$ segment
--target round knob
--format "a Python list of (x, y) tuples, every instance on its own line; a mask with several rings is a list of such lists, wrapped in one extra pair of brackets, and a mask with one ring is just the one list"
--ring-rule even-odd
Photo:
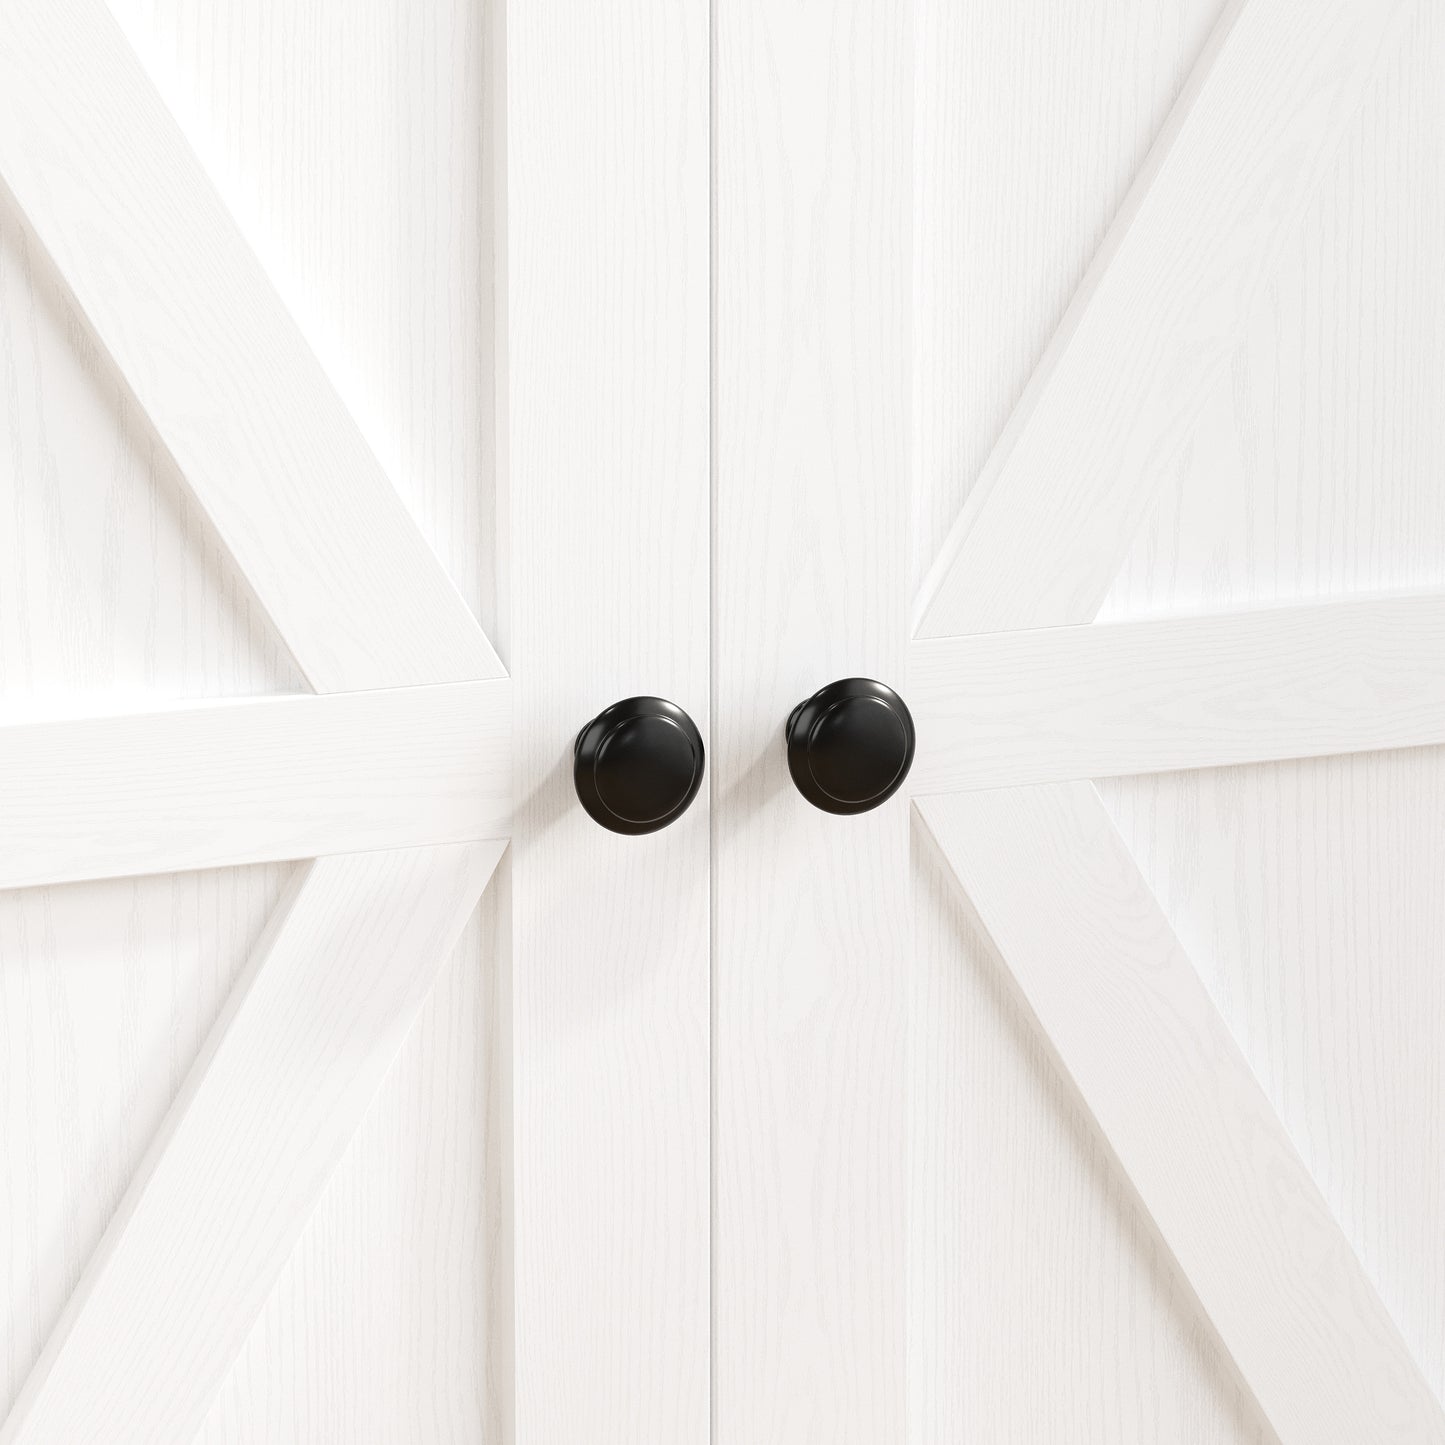
[(704, 772), (704, 745), (699, 731), (685, 711), (663, 698), (647, 696), (625, 699), (607, 708), (581, 730), (574, 745), (574, 786), (584, 808), (595, 821), (614, 832), (632, 835), (646, 834), (667, 826), (686, 810), (698, 792)]
[(851, 678), (830, 683), (793, 709), (786, 726), (789, 769), (797, 788), (808, 801), (826, 812), (845, 815), (865, 812), (877, 807), (894, 794), (906, 778), (914, 756), (916, 737), (913, 720), (901, 697), (885, 684), (867, 679)]

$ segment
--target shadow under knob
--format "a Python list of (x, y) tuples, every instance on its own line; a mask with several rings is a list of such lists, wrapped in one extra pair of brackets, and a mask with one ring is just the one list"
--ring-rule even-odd
[(705, 761), (702, 737), (687, 712), (663, 698), (645, 696), (626, 699), (607, 708), (581, 730), (574, 745), (574, 784), (579, 799), (590, 816), (605, 828), (621, 834), (640, 835), (659, 830), (678, 818), (693, 801), (701, 785)]
[(793, 781), (805, 799), (826, 812), (845, 815), (867, 812), (885, 802), (904, 782), (913, 761), (916, 739), (913, 719), (900, 696), (884, 684), (868, 679), (849, 677), (829, 684), (793, 709), (786, 727), (788, 762)]

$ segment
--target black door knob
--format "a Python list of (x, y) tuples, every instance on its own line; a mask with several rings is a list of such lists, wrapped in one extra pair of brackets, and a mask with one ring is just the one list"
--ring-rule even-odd
[(837, 814), (858, 814), (875, 808), (894, 794), (906, 778), (914, 756), (916, 737), (913, 720), (901, 697), (885, 684), (867, 679), (849, 678), (830, 683), (792, 710), (786, 729), (789, 769), (802, 796), (822, 810)]
[(667, 826), (685, 811), (698, 793), (704, 770), (704, 745), (699, 731), (685, 711), (663, 698), (647, 696), (626, 699), (608, 707), (579, 732), (574, 747), (574, 786), (584, 808), (595, 821), (614, 832), (633, 835), (647, 834)]

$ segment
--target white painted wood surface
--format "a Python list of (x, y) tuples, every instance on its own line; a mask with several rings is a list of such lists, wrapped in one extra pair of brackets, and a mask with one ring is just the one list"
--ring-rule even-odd
[(170, 459), (153, 435), (8, 192), (0, 185), (0, 453), (6, 460), (0, 479), (0, 707), (7, 716), (23, 705), (41, 711), (73, 706), (100, 713), (115, 706), (114, 694), (158, 693), (173, 698), (304, 691), (306, 684)]
[[(730, 879), (777, 906), (773, 935), (726, 923), (735, 968), (786, 932), (754, 1017), (724, 1011), (736, 1078), (762, 1079), (747, 1039), (802, 1041), (783, 1081), (819, 1128), (720, 1189), (756, 1226), (774, 1270), (751, 1303), (802, 1325), (719, 1363), (724, 1410), (752, 1389), (763, 1437), (806, 1438), (817, 1411), (785, 1415), (794, 1366), (833, 1389), (823, 1416), (865, 1398), (884, 1420), (900, 1362), (854, 1348), (871, 1329), (835, 1307), (902, 1296), (907, 1312), (908, 1438), (1262, 1441), (1272, 1438), (1094, 1129), (952, 896), (931, 847), (917, 860), (909, 1002), (906, 1239), (856, 1230), (831, 1277), (813, 1246), (888, 1209), (863, 1159), (805, 1179), (818, 1138), (886, 1139), (888, 1040), (860, 1063), (852, 1023), (899, 1024), (881, 991), (828, 1010), (837, 959), (807, 944), (886, 934), (852, 822), (791, 817), (777, 729), (819, 655), (832, 673), (903, 665), (901, 614), (874, 572), (836, 597), (814, 563), (852, 547), (856, 521), (815, 505), (873, 465), (889, 500), (864, 561), (891, 569), (903, 475), (914, 472), (921, 561), (927, 563), (1215, 16), (1212, 0), (1107, 0), (1077, 9), (923, 0), (897, 115), (863, 138), (810, 131), (863, 109), (885, 52), (833, 15), (832, 51), (729, 98), (739, 68), (714, 77), (721, 111), (740, 117), (754, 208), (716, 212), (744, 273), (790, 284), (731, 297), (773, 371), (717, 411), (754, 460), (791, 424), (837, 453), (801, 447), (770, 475), (722, 464), (714, 485), (748, 589), (717, 588), (727, 637), (762, 631), (760, 675), (731, 676), (717, 758), (736, 758), (717, 811), (763, 833), (777, 877), (737, 853)], [(705, 473), (706, 225), (703, 18), (637, 4), (607, 24), (545, 14), (525, 19), (510, 79), (529, 99), (513, 157), (519, 277), (511, 305), (526, 364), (500, 404), (523, 438), (515, 576), (529, 704), (525, 963), (524, 1162), (522, 1437), (697, 1439), (706, 1426), (706, 906), (693, 883), (707, 846), (694, 831), (636, 844), (572, 829), (565, 756), (575, 726), (624, 691), (668, 691), (705, 721), (707, 568)], [(339, 394), (499, 646), (507, 639), (487, 473), (485, 198), (473, 188), (488, 122), (475, 84), (478, 8), (309, 0), (115, 0), (113, 4)], [(1112, 782), (1104, 795), (1274, 1107), (1437, 1390), (1443, 1385), (1439, 1192), (1415, 1165), (1440, 1153), (1436, 894), (1440, 753), (1417, 751)], [(1441, 584), (1438, 274), (1438, 47), (1418, 24), (1334, 172), (1232, 346), (1105, 611), (1120, 618)], [(204, 1425), (207, 1441), (510, 1439), (508, 1036), (505, 909), (469, 930), (277, 1283)], [(107, 367), (11, 205), (0, 242), (0, 385), (17, 498), (0, 533), (0, 689), (44, 717), (60, 692), (185, 695), (296, 688), (297, 680), (165, 453)], [(23, 1375), (74, 1261), (85, 1254), (226, 980), (260, 895), (230, 874), (197, 873), (0, 895), (0, 1030), (29, 1052), (12, 1069), (7, 1134), (68, 1161), (54, 1189), (12, 1169), (4, 1216), (14, 1317), (5, 1364)], [(1179, 628), (1208, 631), (1213, 682), (1239, 683), (1217, 639), (1239, 619), (1174, 619), (1149, 629), (925, 642), (915, 656), (1010, 659), (1017, 694), (992, 671), (991, 717), (1036, 721), (1056, 648), (1083, 719), (1174, 767), (1189, 761), (1168, 698), (1140, 717), (1112, 718), (1081, 657), (1131, 637), (1152, 669)], [(872, 219), (803, 167), (782, 184), (768, 166), (799, 132), (833, 155), (899, 124), (913, 128), (889, 183), (912, 187), (913, 294), (889, 320), (913, 339), (912, 376), (885, 341), (866, 396), (837, 337), (905, 275)], [(784, 568), (732, 499), (770, 493), (757, 513), (798, 543), (771, 632), (752, 591)], [(1084, 766), (1048, 732), (995, 738), (998, 765)], [(1255, 740), (1319, 738), (1259, 654), (1287, 717), (1254, 698)], [(1399, 735), (1304, 667), (1360, 747)], [(1377, 655), (1367, 626), (1345, 655), (1414, 699), (1404, 651)], [(815, 888), (785, 836), (848, 868), (847, 914), (824, 915), (838, 871)], [(866, 436), (910, 390), (914, 419), (897, 468)], [(817, 42), (817, 20), (769, 15), (773, 55)], [(775, 1123), (762, 1090), (729, 1103), (744, 1128)], [(193, 960), (186, 928), (212, 910), (216, 956)], [(679, 570), (642, 602), (617, 576), (656, 578), (659, 555)], [(957, 237), (930, 230), (929, 190), (947, 194)], [(954, 750), (947, 787), (988, 768)], [(350, 788), (323, 824), (367, 799)], [(1134, 698), (1163, 695), (1136, 669)]]
[(1165, 471), (1188, 440), (1255, 299), (1360, 105), (1362, 95), (1403, 33), (1412, 0), (1231, 0), (1043, 359), (1015, 409), (919, 594), (917, 632), (928, 637), (1088, 621), (1105, 598)]
[(1445, 61), (1445, 8), (1421, 3), (1392, 61), (1374, 85), (1251, 314), (1179, 467), (1160, 475), (1158, 500), (1100, 611), (1100, 621), (1243, 608), (1385, 591), (1445, 588), (1445, 488), (1438, 483), (1445, 450), (1445, 412), (1433, 404), (1445, 377), (1445, 291), (1437, 258), (1445, 221), (1445, 92), (1437, 81)]
[[(1008, 987), (1006, 973), (968, 927), (932, 846), (914, 847), (914, 942), (909, 976), (908, 1439), (916, 1445), (951, 1445), (960, 1439), (1261, 1445), (1274, 1439), (1117, 1172), (1084, 1108), (1047, 1059), (1047, 1047)], [(1101, 0), (1079, 7), (1020, 5), (1017, 0), (931, 1), (918, 6), (922, 28), (915, 54), (913, 353), (915, 541), (911, 588), (935, 557), (1223, 9), (1217, 0)]]
[(1076, 783), (920, 800), (918, 809), (992, 941), (1269, 1421), (1284, 1442), (1445, 1441), (1445, 1418), (1385, 1308), (1089, 783)]
[[(165, 0), (115, 0), (115, 10), (334, 385), (472, 609), (501, 643), (506, 629), (493, 594), (490, 192), (489, 7), (461, 3), (416, 7), (390, 0), (246, 0), (201, 8)], [(506, 1053), (477, 1021), (486, 994), (505, 983), (505, 918), (483, 910), (423, 1013), (404, 1073), (393, 1071), (265, 1311), (266, 1327), (247, 1341), (247, 1369), (217, 1415), (228, 1438), (394, 1440), (422, 1420), (441, 1439), (501, 1438), (508, 1395), (506, 1273)], [(0, 685), (7, 717), (170, 707), (174, 700), (305, 686), (175, 467), (7, 191), (0, 207), (0, 450), (14, 465), (0, 473), (0, 561)], [(274, 866), (0, 892), (1, 969), (15, 1062), (6, 1136), (14, 1148), (0, 1227), (9, 1293), (3, 1339), (7, 1407), (241, 963), (264, 882), (288, 871)], [(376, 1230), (386, 1236), (386, 1268), (377, 1266)], [(341, 1305), (342, 1298), (371, 1301), (367, 1316)]]
[(1098, 786), (1112, 818), (1339, 1223), (1351, 1241), (1437, 1396), (1445, 1400), (1445, 1211), (1437, 1161), (1445, 1157), (1445, 1075), (1438, 1045), (1445, 1008), (1445, 978), (1439, 966), (1445, 899), (1437, 883), (1445, 863), (1445, 750), (1435, 748), (1108, 781)]
[(503, 7), (486, 0), (442, 0), (420, 8), (397, 0), (234, 0), (199, 8), (185, 0), (109, 0), (112, 9), (387, 475), (489, 637), (505, 653), (505, 513), (496, 496), (498, 245), (505, 100), (501, 28)]
[(571, 773), (574, 736), (601, 708), (632, 694), (660, 694), (686, 709), (709, 742), (709, 8), (704, 0), (631, 0), (582, 8), (566, 0), (534, 0), (508, 13), (508, 442), (514, 556), (510, 664), (517, 687), (518, 800), (513, 843), (516, 1439), (532, 1445), (575, 1440), (622, 1445), (697, 1445), (709, 1439), (709, 789), (664, 833), (626, 838), (602, 830), (577, 807)]
[(1054, 335), (1224, 9), (1225, 0), (1096, 0), (1086, 9), (980, 0), (965, 8), (946, 0), (919, 0), (920, 35), (914, 61), (915, 127), (913, 142), (914, 236), (911, 382), (915, 421), (911, 588), (920, 587)]
[(498, 929), (505, 950), (509, 860), (505, 855), (474, 916), (446, 962), (373, 1103), (362, 1118), (196, 1438), (205, 1445), (304, 1445), (407, 1441), (505, 1442), (509, 1440), (511, 1310), (507, 1197), (510, 1187), (506, 968), (495, 963)]
[[(1445, 1191), (1422, 1161), (1441, 1158), (1445, 1092), (1436, 1045), (1445, 1011), (1441, 990), (1440, 804), (1445, 754), (1436, 748), (1106, 781), (1100, 795), (1437, 1393), (1445, 1399)], [(1431, 401), (1445, 385), (1445, 293), (1435, 260), (1444, 217), (1445, 9), (1423, 5), (1260, 303), (1179, 474), (1170, 478), (1101, 615), (1119, 618), (1266, 605), (1391, 588), (1438, 588), (1445, 579), (1445, 417)]]
[(908, 785), (918, 795), (1445, 743), (1445, 594), (1421, 594), (1245, 612), (924, 640), (910, 647), (907, 697), (919, 730), (918, 759)]
[[(1048, 1043), (915, 813), (912, 1005), (910, 1012), (909, 1309), (910, 1441), (942, 1445), (960, 1439), (1156, 1444), (1162, 1441), (1279, 1445), (1076, 1091), (1057, 1066)], [(1205, 891), (1218, 889), (1216, 873), (1201, 884)]]
[(499, 680), (368, 692), (191, 703), (168, 710), (0, 725), (0, 811), (6, 823), (0, 843), (0, 888), (200, 868), (508, 836), (511, 822), (511, 684)]
[(0, 18), (0, 174), (312, 685), (319, 691), (499, 677), (501, 664), (459, 594), (422, 538), (103, 0), (15, 1)]
[(787, 771), (782, 728), (792, 706), (835, 677), (866, 674), (901, 686), (905, 640), (908, 443), (910, 13), (883, 2), (804, 8), (749, 1), (716, 7), (715, 26), (714, 702), (718, 744), (713, 758), (714, 1200), (714, 1436), (718, 1441), (867, 1443), (901, 1438), (904, 1426), (904, 988), (908, 935), (907, 806), (899, 799), (863, 817), (838, 818), (813, 810), (795, 791)]
[(410, 1027), (441, 962), (454, 944), (506, 845), (494, 842), (318, 859), (296, 881), (263, 937), (0, 1434), (4, 1442), (72, 1441), (101, 1435), (117, 1442), (192, 1437), (353, 1132)]
[[(1159, 501), (1103, 611), (1111, 622), (1441, 585), (1441, 423), (1427, 400), (1443, 377), (1438, 276), (1441, 11), (1417, 6), (1414, 24), (1366, 96), (1296, 233), (1282, 237), (1282, 264), (1263, 284), (1177, 465), (1158, 473)], [(1006, 970), (955, 917), (920, 860), (918, 977), (909, 1021), (913, 1066), (910, 1291), (913, 1438), (937, 1442), (990, 1431), (1014, 1438), (1253, 1440), (1273, 1437), (1196, 1325), (1198, 1308), (1165, 1268), (1148, 1220), (1119, 1184), (1083, 1108), (1054, 1085), (1044, 1043), (1000, 981)], [(1434, 908), (1421, 886), (1437, 847), (1428, 801), (1440, 754), (1416, 751), (1116, 781), (1102, 785), (1193, 955), (1276, 1107), (1439, 1392), (1441, 1295), (1433, 1260), (1440, 1213), (1415, 1164), (1436, 1154), (1445, 1101), (1410, 1021), (1416, 1007), (1439, 1029), (1427, 960), (1439, 954)], [(1213, 6), (1115, 4), (1068, 16), (1016, 6), (934, 7), (919, 113), (942, 119), (944, 134), (921, 135), (921, 346), (914, 366), (922, 454), (915, 500), (925, 565), (995, 437), (1111, 209), (1131, 149), (1140, 145), (1212, 18)]]
[(0, 1339), (0, 1424), (8, 1414), (252, 951), (296, 871), (296, 865), (278, 864), (0, 892), (0, 1135), (0, 1281), (4, 1310)]

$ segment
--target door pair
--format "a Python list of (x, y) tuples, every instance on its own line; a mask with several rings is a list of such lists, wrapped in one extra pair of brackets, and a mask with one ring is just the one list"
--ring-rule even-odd
[(1441, 837), (1441, 596), (1346, 597), (1362, 576), (1418, 586), (1445, 535), (1439, 437), (1422, 422), (1438, 356), (1438, 170), (1443, 12), (1398, 0), (1070, 5), (527, 0), (523, 3), (261, 0), (221, 6), (7, 0), (0, 7), (0, 399), (8, 427), (0, 683), (33, 705), (68, 666), (124, 698), (0, 724), (0, 919), (11, 1394), (5, 1441), (336, 1438), (658, 1442), (1256, 1439), (1439, 1440), (1440, 1238), (1438, 1053)]

